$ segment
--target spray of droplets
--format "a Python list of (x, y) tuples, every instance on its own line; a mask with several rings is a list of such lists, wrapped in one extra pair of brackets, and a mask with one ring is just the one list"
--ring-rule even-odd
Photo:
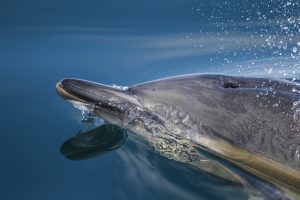
[[(277, 0), (255, 1), (250, 0), (240, 1), (231, 0), (219, 1), (203, 1), (197, 0), (192, 8), (192, 13), (195, 19), (199, 21), (199, 33), (203, 33), (207, 32), (212, 33), (210, 37), (215, 37), (215, 51), (211, 53), (209, 60), (217, 65), (232, 67), (235, 65), (242, 74), (245, 70), (243, 68), (249, 69), (256, 68), (257, 64), (260, 64), (262, 59), (266, 63), (259, 69), (269, 76), (274, 74), (279, 75), (299, 78), (300, 70), (300, 1), (296, 0)], [(202, 39), (199, 43), (195, 33), (187, 33), (187, 39), (196, 41), (193, 47), (204, 48), (208, 45)], [(236, 44), (236, 48), (229, 48), (234, 44)], [(238, 44), (244, 44), (239, 49)], [(232, 42), (228, 42), (230, 37)]]

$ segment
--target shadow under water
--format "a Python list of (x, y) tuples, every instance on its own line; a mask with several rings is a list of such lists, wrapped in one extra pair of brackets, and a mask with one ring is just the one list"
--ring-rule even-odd
[[(213, 178), (216, 182), (213, 184), (216, 190), (216, 184), (225, 189), (231, 187), (239, 188), (246, 193), (250, 197), (247, 199), (291, 199), (286, 196), (284, 192), (274, 185), (265, 182), (251, 174), (231, 164), (225, 160), (218, 157), (203, 150), (201, 146), (195, 148), (195, 151), (191, 152), (188, 148), (184, 150), (184, 145), (174, 145), (180, 148), (176, 151), (193, 154), (183, 156), (194, 158), (189, 160), (181, 159), (167, 155), (174, 162), (178, 161), (191, 167), (199, 173), (206, 174)], [(121, 147), (127, 139), (127, 135), (130, 134), (130, 140), (137, 144), (143, 142), (143, 139), (118, 126), (110, 124), (103, 124), (93, 129), (84, 132), (80, 132), (73, 137), (64, 142), (61, 146), (60, 151), (66, 158), (73, 160), (84, 160), (96, 157), (117, 149)], [(162, 150), (158, 152), (165, 157), (167, 156)], [(208, 188), (198, 185), (198, 187), (203, 187), (204, 190), (209, 190)], [(136, 154), (127, 152), (127, 154)]]
[(78, 134), (64, 142), (61, 146), (60, 151), (62, 155), (69, 159), (74, 160), (83, 160), (92, 158), (103, 154), (118, 148), (123, 144), (127, 137), (126, 131), (119, 127), (111, 124), (104, 124), (100, 126), (88, 131), (81, 133), (80, 131)]

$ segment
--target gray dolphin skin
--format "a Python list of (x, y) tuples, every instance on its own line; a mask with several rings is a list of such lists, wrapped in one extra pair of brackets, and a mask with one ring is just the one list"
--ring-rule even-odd
[[(107, 122), (120, 126), (142, 136), (162, 154), (170, 158), (188, 162), (195, 159), (194, 147), (214, 155), (279, 188), (292, 198), (299, 198), (300, 190), (300, 86), (291, 81), (268, 79), (264, 78), (242, 77), (213, 74), (197, 74), (191, 75), (172, 77), (139, 84), (125, 89), (120, 89), (92, 82), (76, 79), (65, 79), (56, 84), (56, 89), (59, 94), (78, 108), (87, 110), (99, 116)], [(186, 153), (179, 151), (181, 146)]]

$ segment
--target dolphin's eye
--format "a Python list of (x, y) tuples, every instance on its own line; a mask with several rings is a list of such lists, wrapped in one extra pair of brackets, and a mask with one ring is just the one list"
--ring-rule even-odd
[(237, 88), (240, 86), (236, 84), (231, 82), (225, 82), (224, 84), (223, 82), (223, 87), (226, 88)]

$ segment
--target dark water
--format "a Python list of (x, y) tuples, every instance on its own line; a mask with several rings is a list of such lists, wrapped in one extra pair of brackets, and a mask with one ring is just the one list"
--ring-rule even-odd
[(195, 169), (189, 165), (170, 160), (161, 156), (142, 140), (131, 134), (120, 148), (95, 158), (81, 161), (71, 161), (60, 154), (60, 145), (78, 133), (81, 128), (81, 113), (61, 99), (55, 92), (55, 84), (60, 80), (67, 77), (73, 77), (95, 81), (107, 84), (130, 85), (162, 77), (191, 73), (219, 73), (286, 78), (299, 78), (300, 22), (300, 4), (294, 0), (243, 1), (208, 1), (186, 0), (145, 1), (135, 0), (123, 1), (119, 0), (103, 1), (34, 1), (11, 1), (1, 0), (0, 5), (0, 97), (1, 101), (0, 176), (0, 199), (146, 199), (248, 199), (248, 195), (240, 187)]

